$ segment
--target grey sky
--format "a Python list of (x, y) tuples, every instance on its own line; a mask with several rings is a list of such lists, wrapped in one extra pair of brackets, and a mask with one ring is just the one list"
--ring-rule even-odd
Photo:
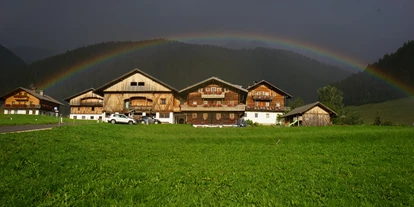
[(239, 0), (235, 1), (215, 0), (202, 1), (196, 0), (135, 0), (113, 1), (106, 0), (88, 1), (44, 1), (0, 0), (0, 44), (10, 47), (19, 46), (29, 46), (63, 51), (90, 44), (106, 41), (128, 40), (132, 41), (170, 36), (175, 34), (227, 32), (244, 32), (270, 35), (283, 36), (312, 44), (353, 57), (367, 63), (375, 61), (386, 53), (392, 53), (405, 42), (414, 38), (414, 1), (410, 0), (265, 0), (255, 1)]

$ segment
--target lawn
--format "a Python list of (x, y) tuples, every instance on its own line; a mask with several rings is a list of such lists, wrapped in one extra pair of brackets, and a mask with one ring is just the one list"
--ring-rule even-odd
[(390, 206), (414, 206), (414, 127), (393, 126), (389, 127), (358, 126), (304, 127), (280, 128), (276, 127), (226, 128), (196, 128), (186, 125), (113, 125), (104, 123), (90, 125), (68, 126), (51, 130), (26, 133), (0, 134), (0, 205), (5, 206), (203, 206)]
[[(36, 115), (30, 115), (10, 114), (0, 114), (0, 126), (13, 125), (18, 125), (39, 124), (57, 124), (58, 122), (58, 117), (54, 116)], [(61, 121), (73, 124), (74, 123), (94, 123), (97, 121), (89, 120), (77, 120), (65, 118), (64, 117)]]
[(414, 96), (410, 97), (378, 103), (369, 104), (358, 106), (349, 106), (345, 107), (350, 111), (356, 112), (360, 114), (365, 124), (373, 124), (376, 116), (379, 116), (382, 122), (390, 121), (394, 124), (399, 125), (405, 125), (412, 126), (414, 123)]

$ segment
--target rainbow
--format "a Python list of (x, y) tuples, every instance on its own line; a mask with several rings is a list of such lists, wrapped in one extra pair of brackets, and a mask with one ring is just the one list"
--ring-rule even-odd
[[(365, 71), (366, 65), (356, 59), (318, 46), (313, 44), (278, 36), (248, 33), (213, 33), (209, 34), (203, 33), (191, 33), (193, 34), (177, 35), (173, 35), (160, 39), (136, 42), (131, 43), (124, 47), (101, 54), (73, 65), (40, 84), (40, 88), (46, 90), (76, 74), (89, 69), (93, 66), (104, 62), (136, 51), (171, 43), (171, 40), (182, 42), (203, 41), (232, 40), (249, 41), (259, 41), (275, 48), (281, 47), (301, 51), (329, 59), (356, 69), (359, 71)], [(376, 72), (368, 71), (369, 74), (410, 96), (414, 94), (414, 90), (410, 86), (399, 81), (380, 72)]]

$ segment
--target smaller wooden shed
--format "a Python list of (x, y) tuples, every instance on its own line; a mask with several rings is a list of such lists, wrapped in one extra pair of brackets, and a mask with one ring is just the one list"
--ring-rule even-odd
[(338, 115), (336, 112), (319, 102), (309, 104), (296, 108), (282, 116), (281, 116), (284, 120), (285, 125), (310, 126), (324, 126), (332, 124), (331, 119), (332, 118)]

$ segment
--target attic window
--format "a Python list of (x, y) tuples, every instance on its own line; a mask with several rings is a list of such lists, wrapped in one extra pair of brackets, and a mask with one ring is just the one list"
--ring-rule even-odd
[(138, 82), (138, 86), (145, 86), (145, 83), (143, 82)]
[(131, 81), (130, 86), (137, 86), (137, 82), (132, 82)]

